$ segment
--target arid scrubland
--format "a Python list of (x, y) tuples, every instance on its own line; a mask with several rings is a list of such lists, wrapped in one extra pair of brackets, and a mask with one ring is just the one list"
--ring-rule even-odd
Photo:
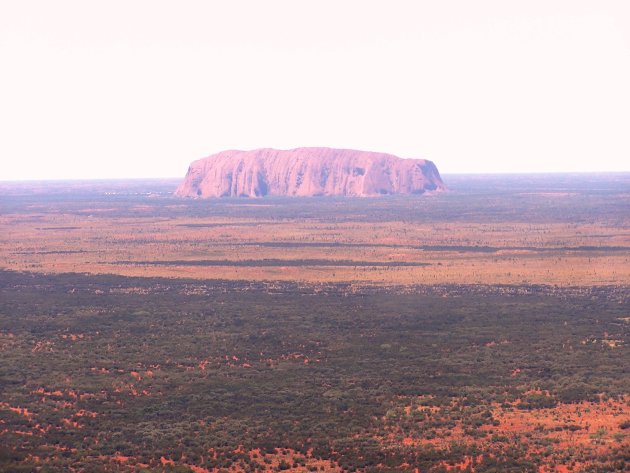
[(235, 199), (199, 201), (142, 195), (91, 195), (79, 200), (61, 195), (48, 206), (45, 201), (33, 202), (15, 197), (14, 207), (0, 216), (0, 265), (7, 269), (47, 272), (114, 273), (124, 275), (324, 282), (329, 281), (395, 285), (456, 283), (461, 284), (547, 284), (560, 286), (630, 284), (630, 192), (622, 183), (603, 191), (585, 186), (573, 192), (527, 192), (527, 188), (506, 189), (489, 194), (464, 187), (461, 191), (457, 186), (451, 193), (424, 197), (387, 197), (371, 199)]
[(172, 197), (172, 182), (0, 184), (0, 472), (252, 473), (256, 472), (423, 473), (465, 472), (598, 473), (629, 470), (630, 457), (630, 174), (592, 176), (446, 177), (450, 192), (420, 197), (193, 200)]

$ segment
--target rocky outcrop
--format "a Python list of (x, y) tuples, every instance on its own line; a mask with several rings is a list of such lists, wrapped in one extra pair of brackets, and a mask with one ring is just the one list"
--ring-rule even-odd
[(249, 151), (224, 151), (193, 162), (184, 180), (175, 192), (176, 196), (201, 198), (218, 197), (308, 196), (372, 196), (388, 194), (420, 194), (430, 191), (445, 190), (436, 166), (431, 161), (419, 159), (403, 159), (389, 154), (342, 149), (322, 148), (299, 148), (290, 150), (261, 149)]

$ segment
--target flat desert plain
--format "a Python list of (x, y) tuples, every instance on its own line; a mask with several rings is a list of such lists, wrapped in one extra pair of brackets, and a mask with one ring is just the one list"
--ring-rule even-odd
[(0, 265), (6, 269), (52, 273), (68, 272), (215, 279), (304, 281), (312, 283), (333, 281), (386, 285), (435, 284), (545, 284), (562, 286), (630, 284), (630, 177), (619, 175), (567, 175), (482, 177), (476, 176), (453, 176), (446, 180), (451, 192), (422, 197), (250, 199), (185, 200), (169, 197), (177, 182), (157, 184), (133, 182), (108, 188), (106, 182), (92, 188), (70, 184), (64, 193), (61, 182), (57, 193), (30, 195), (28, 187), (6, 184), (0, 221)]
[(630, 470), (630, 174), (444, 176), (448, 192), (413, 197), (343, 198), (178, 199), (172, 195), (178, 181), (2, 182), (0, 190), (0, 472), (317, 472), (598, 472)]

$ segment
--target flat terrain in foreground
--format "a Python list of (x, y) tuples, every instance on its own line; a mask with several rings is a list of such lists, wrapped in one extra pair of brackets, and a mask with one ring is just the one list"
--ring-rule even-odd
[(172, 182), (0, 184), (0, 472), (194, 472), (314, 471), (409, 472), (627, 472), (630, 461), (630, 174), (605, 176), (447, 177), (450, 193), (418, 198), (338, 199), (183, 200), (171, 198)]
[(630, 303), (628, 292), (615, 289), (553, 289), (541, 287), (431, 286), (401, 289), (355, 289), (349, 285), (302, 286), (294, 283), (251, 283), (96, 276), (0, 273), (0, 420), (0, 464), (9, 472), (17, 465), (42, 467), (46, 471), (135, 471), (138, 467), (158, 472), (171, 463), (183, 471), (268, 471), (273, 469), (341, 471), (457, 471), (473, 464), (475, 471), (610, 471), (627, 468), (630, 445)]

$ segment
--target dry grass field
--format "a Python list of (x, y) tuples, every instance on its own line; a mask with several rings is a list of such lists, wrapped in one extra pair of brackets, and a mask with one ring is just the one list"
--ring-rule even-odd
[(453, 177), (452, 192), (423, 198), (337, 199), (284, 199), (190, 201), (170, 198), (167, 191), (162, 194), (121, 187), (110, 193), (81, 189), (81, 194), (63, 193), (26, 198), (15, 189), (3, 196), (4, 210), (0, 216), (0, 268), (25, 271), (107, 273), (124, 275), (246, 280), (298, 280), (306, 282), (347, 282), (382, 285), (437, 284), (544, 284), (564, 286), (630, 284), (630, 177), (618, 174), (616, 178), (586, 179), (566, 182), (544, 181), (533, 188), (527, 180), (514, 178), (506, 184), (489, 179), (487, 185), (499, 187), (491, 192), (473, 178)]

